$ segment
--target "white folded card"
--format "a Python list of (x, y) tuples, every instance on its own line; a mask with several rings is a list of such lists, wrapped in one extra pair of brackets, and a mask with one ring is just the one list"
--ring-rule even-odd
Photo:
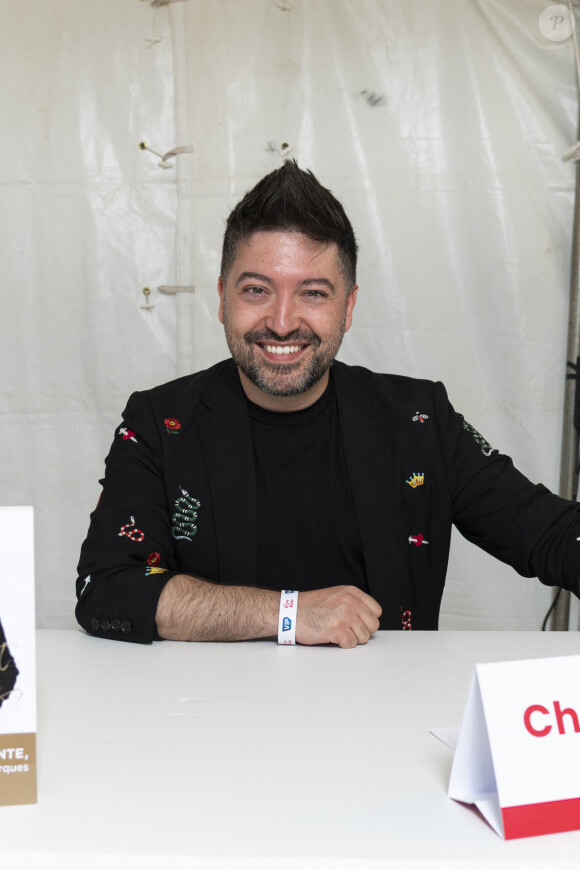
[[(462, 802), (474, 804), (497, 832), (506, 839), (511, 839), (580, 829), (580, 655), (476, 665), (455, 750), (448, 792), (449, 797)], [(441, 734), (436, 734), (445, 742), (450, 742)]]
[(36, 683), (33, 507), (0, 507), (0, 552), (2, 556), (2, 570), (0, 574), (0, 805), (35, 803), (37, 798), (36, 783)]

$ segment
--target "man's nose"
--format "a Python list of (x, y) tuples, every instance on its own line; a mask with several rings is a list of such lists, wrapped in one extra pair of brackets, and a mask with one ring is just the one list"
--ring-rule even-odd
[(299, 327), (300, 323), (300, 313), (297, 305), (295, 301), (292, 297), (278, 296), (273, 299), (268, 315), (266, 323), (267, 327), (278, 335), (284, 337)]

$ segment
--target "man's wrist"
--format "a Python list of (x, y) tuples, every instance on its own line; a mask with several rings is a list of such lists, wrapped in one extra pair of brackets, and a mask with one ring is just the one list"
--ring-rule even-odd
[(285, 645), (295, 645), (296, 641), (296, 621), (298, 597), (298, 591), (294, 590), (282, 590), (281, 592), (278, 625), (278, 644)]

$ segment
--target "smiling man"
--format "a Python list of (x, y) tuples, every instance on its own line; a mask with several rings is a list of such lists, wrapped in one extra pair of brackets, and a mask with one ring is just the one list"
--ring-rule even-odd
[(345, 648), (366, 642), (376, 629), (436, 629), (447, 564), (452, 522), (472, 541), (514, 567), (520, 574), (579, 592), (580, 509), (526, 479), (451, 407), (442, 384), (380, 374), (334, 361), (345, 332), (351, 327), (357, 294), (355, 236), (341, 203), (311, 175), (289, 160), (250, 190), (228, 217), (218, 284), (219, 312), (232, 358), (206, 370), (131, 397), (107, 460), (102, 496), (94, 513), (79, 563), (77, 618), (86, 631), (99, 636), (145, 643), (160, 638), (183, 640), (234, 640), (277, 636), (280, 643), (333, 643)]

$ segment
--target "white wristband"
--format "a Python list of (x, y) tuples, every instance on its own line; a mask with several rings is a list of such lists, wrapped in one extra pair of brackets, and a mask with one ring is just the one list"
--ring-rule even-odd
[(295, 645), (296, 641), (296, 620), (298, 596), (298, 591), (292, 590), (282, 590), (281, 593), (278, 628), (278, 644), (287, 645)]

